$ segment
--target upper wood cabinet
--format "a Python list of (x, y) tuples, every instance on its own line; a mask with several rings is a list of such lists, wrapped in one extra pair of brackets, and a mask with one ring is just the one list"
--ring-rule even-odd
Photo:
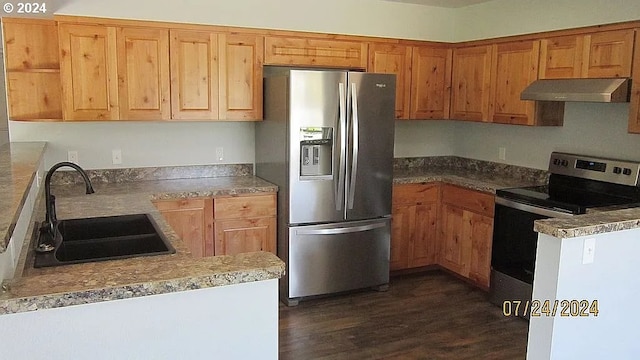
[(257, 120), (262, 119), (262, 95), (264, 40), (263, 36), (233, 34), (220, 34), (219, 38), (220, 88), (219, 115), (220, 120)]
[(636, 29), (633, 62), (633, 66), (631, 94), (629, 113), (628, 131), (631, 133), (640, 133), (640, 28)]
[(583, 42), (584, 36), (564, 36), (540, 40), (540, 58), (539, 79), (545, 79), (574, 78), (580, 78), (582, 71)]
[(490, 116), (490, 121), (498, 123), (524, 125), (563, 125), (564, 104), (560, 102), (539, 102), (520, 100), (520, 94), (529, 84), (538, 78), (539, 49), (540, 40), (496, 44), (492, 46), (491, 91), (489, 108)]
[(265, 64), (272, 65), (326, 67), (331, 67), (353, 69), (357, 68), (364, 69), (367, 67), (367, 43), (358, 41), (348, 41), (328, 39), (294, 38), (296, 37), (270, 37), (265, 38)]
[(411, 74), (411, 104), (410, 119), (448, 119), (449, 117), (451, 86), (451, 78), (452, 50), (445, 48), (421, 47), (414, 47), (413, 50)]
[(390, 44), (369, 44), (369, 62), (368, 71), (376, 73), (396, 74), (396, 104), (395, 117), (398, 119), (404, 119), (409, 118), (409, 114), (411, 91), (411, 72), (412, 50), (410, 46)]
[(62, 120), (62, 109), (61, 88), (58, 40), (58, 31), (55, 22), (49, 20), (19, 19), (3, 18), (4, 48), (9, 119), (13, 120), (58, 121)]
[(491, 46), (478, 46), (458, 48), (453, 50), (452, 80), (451, 105), (451, 118), (455, 119), (477, 121), (487, 121), (489, 118), (489, 102), (491, 78)]
[(171, 30), (170, 34), (171, 64), (171, 119), (206, 120), (218, 119), (218, 95), (219, 91), (218, 54), (218, 33), (180, 30)]
[(520, 94), (529, 84), (537, 79), (538, 75), (539, 41), (526, 41), (522, 42), (507, 43), (494, 45), (492, 49), (492, 54), (490, 112), (490, 120), (493, 122), (509, 124), (532, 124), (536, 102), (520, 100)]
[(135, 120), (157, 120), (170, 118), (169, 39), (169, 32), (165, 29), (117, 28), (117, 47), (120, 119)]
[(631, 76), (631, 66), (634, 41), (634, 30), (622, 30), (620, 31), (606, 31), (585, 35), (582, 73), (583, 77), (591, 78), (608, 77), (627, 77)]
[(631, 77), (631, 64), (633, 56), (634, 40), (634, 29), (628, 30), (605, 31), (594, 33), (550, 38), (541, 40), (541, 47), (540, 52), (541, 56), (539, 77), (543, 79), (552, 78), (594, 78), (617, 77)]
[(112, 27), (68, 24), (59, 24), (59, 36), (62, 86), (63, 94), (63, 114), (65, 120), (114, 120), (119, 119), (117, 69), (116, 46), (116, 28)]

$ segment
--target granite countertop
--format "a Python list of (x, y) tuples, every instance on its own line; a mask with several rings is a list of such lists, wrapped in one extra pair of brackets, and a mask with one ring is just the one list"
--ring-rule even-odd
[(599, 234), (632, 229), (640, 227), (640, 207), (635, 207), (626, 209), (596, 212), (565, 218), (553, 218), (534, 221), (534, 231), (559, 238), (569, 238)]
[(445, 167), (440, 168), (437, 167), (428, 169), (419, 168), (415, 169), (396, 169), (394, 172), (394, 184), (404, 184), (428, 182), (442, 182), (488, 193), (495, 193), (496, 189), (515, 187), (544, 184), (543, 180), (515, 177), (511, 174), (507, 174), (499, 172), (488, 173), (472, 169), (449, 168)]
[(17, 220), (24, 204), (38, 166), (41, 160), (47, 143), (33, 142), (17, 143), (11, 143), (0, 146), (0, 253), (5, 251)]
[(150, 213), (175, 248), (176, 254), (143, 257), (36, 269), (32, 268), (33, 254), (28, 255), (25, 268), (20, 275), (3, 285), (4, 290), (0, 296), (0, 314), (5, 314), (136, 297), (278, 278), (284, 274), (284, 263), (274, 254), (264, 252), (248, 253), (231, 256), (218, 256), (195, 259), (152, 204), (150, 200), (213, 196), (218, 196), (277, 191), (277, 186), (252, 176), (182, 179), (95, 184), (96, 194), (86, 195), (82, 185), (57, 185), (51, 190), (56, 196), (57, 217), (61, 219), (143, 213)]

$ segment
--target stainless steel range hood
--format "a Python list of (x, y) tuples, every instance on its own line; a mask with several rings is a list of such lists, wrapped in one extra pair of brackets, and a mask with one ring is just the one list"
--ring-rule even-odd
[(630, 102), (630, 81), (626, 78), (595, 78), (593, 79), (551, 79), (537, 80), (530, 84), (521, 94), (521, 100), (553, 101), (596, 102)]

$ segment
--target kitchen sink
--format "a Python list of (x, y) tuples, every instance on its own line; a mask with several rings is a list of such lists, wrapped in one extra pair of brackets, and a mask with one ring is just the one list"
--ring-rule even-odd
[[(48, 252), (36, 252), (34, 268), (89, 262), (111, 260), (142, 256), (169, 254), (176, 252), (149, 214), (134, 214), (130, 215), (60, 220), (57, 224), (57, 236), (55, 249)], [(48, 231), (40, 231), (38, 244), (43, 243), (43, 237), (49, 237)]]

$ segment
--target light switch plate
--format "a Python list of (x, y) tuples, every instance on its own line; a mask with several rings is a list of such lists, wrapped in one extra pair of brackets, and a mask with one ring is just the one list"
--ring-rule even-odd
[(589, 264), (594, 262), (595, 248), (595, 238), (588, 238), (584, 240), (583, 254), (582, 263), (585, 264)]

